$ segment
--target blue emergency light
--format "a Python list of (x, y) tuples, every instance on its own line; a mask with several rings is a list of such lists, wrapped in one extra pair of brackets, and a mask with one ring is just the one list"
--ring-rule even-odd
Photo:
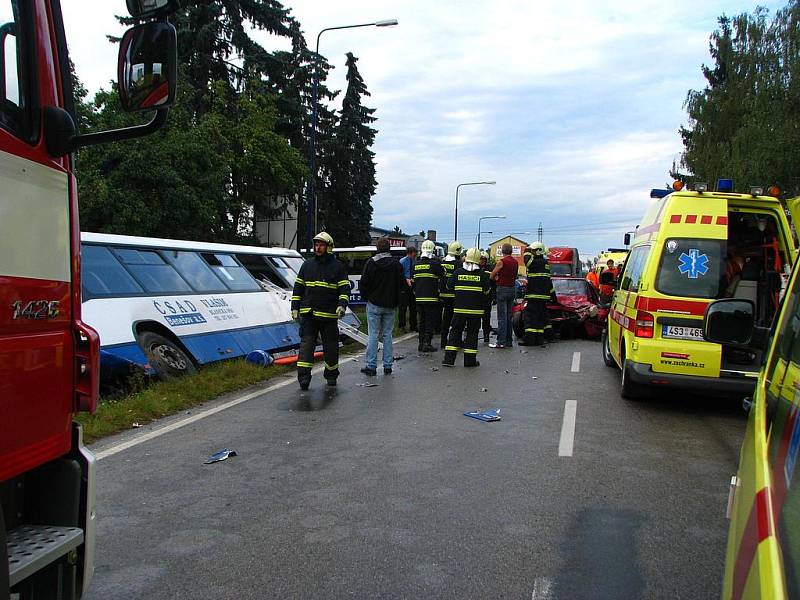
[(718, 179), (717, 184), (717, 192), (733, 192), (734, 188), (734, 183), (732, 179)]
[(651, 189), (650, 196), (652, 198), (664, 198), (674, 191), (671, 189)]

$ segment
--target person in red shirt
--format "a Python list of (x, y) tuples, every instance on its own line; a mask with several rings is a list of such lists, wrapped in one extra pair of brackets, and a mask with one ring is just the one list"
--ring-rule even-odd
[(614, 285), (617, 279), (618, 273), (617, 269), (614, 266), (614, 261), (610, 258), (607, 262), (607, 268), (601, 272), (599, 280), (600, 283), (599, 290), (601, 301), (606, 303), (610, 301), (614, 291)]
[(502, 247), (502, 258), (498, 260), (490, 275), (491, 279), (497, 283), (496, 294), (498, 321), (498, 333), (497, 342), (489, 347), (502, 348), (512, 348), (512, 308), (515, 297), (515, 284), (518, 273), (519, 263), (512, 256), (512, 245), (506, 242)]

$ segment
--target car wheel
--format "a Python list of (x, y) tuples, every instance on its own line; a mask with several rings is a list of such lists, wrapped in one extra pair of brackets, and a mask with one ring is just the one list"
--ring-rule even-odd
[(610, 368), (613, 368), (617, 366), (615, 361), (610, 351), (609, 343), (608, 330), (606, 327), (602, 332), (601, 337), (602, 352), (603, 360), (606, 366)]
[(174, 342), (154, 332), (144, 331), (138, 335), (138, 341), (151, 366), (159, 376), (166, 379), (179, 377), (197, 371), (190, 357)]
[(621, 395), (624, 399), (631, 400), (637, 400), (642, 398), (647, 394), (644, 386), (634, 383), (630, 380), (630, 375), (631, 367), (629, 362), (623, 352), (622, 357), (622, 362), (621, 391)]
[(522, 312), (523, 311), (515, 312), (512, 318), (512, 328), (515, 334), (518, 339), (524, 339), (524, 322)]

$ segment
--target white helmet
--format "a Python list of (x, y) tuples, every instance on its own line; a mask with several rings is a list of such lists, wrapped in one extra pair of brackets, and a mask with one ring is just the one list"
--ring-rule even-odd
[(534, 255), (538, 255), (540, 256), (545, 254), (545, 247), (543, 243), (539, 241), (531, 243), (530, 247)]
[(327, 246), (327, 253), (333, 253), (334, 247), (334, 242), (332, 237), (327, 233), (323, 231), (317, 234), (313, 239), (315, 241), (319, 241), (324, 242)]
[(477, 248), (471, 248), (466, 252), (465, 261), (466, 263), (479, 264), (481, 256), (481, 251)]
[(421, 252), (424, 253), (434, 253), (435, 251), (435, 245), (433, 241), (429, 240), (424, 240), (421, 246)]

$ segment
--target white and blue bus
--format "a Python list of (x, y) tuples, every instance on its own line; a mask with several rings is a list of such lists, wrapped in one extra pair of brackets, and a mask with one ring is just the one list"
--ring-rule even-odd
[[(288, 353), (300, 345), (298, 326), (291, 320), (290, 307), (291, 290), (303, 259), (295, 250), (91, 233), (81, 233), (81, 261), (84, 320), (99, 332), (101, 343), (101, 363), (105, 375), (135, 365), (147, 373), (170, 377), (193, 371), (196, 366), (219, 360), (244, 356), (257, 349), (276, 354)], [(358, 319), (349, 311), (343, 320), (358, 327)]]
[[(350, 305), (365, 305), (366, 301), (361, 297), (360, 286), (360, 281), (366, 261), (377, 253), (376, 245), (366, 246), (346, 247), (342, 248), (334, 247), (333, 253), (344, 265), (347, 272), (351, 287), (349, 302)], [(398, 259), (406, 255), (406, 247), (390, 247), (390, 253)]]

